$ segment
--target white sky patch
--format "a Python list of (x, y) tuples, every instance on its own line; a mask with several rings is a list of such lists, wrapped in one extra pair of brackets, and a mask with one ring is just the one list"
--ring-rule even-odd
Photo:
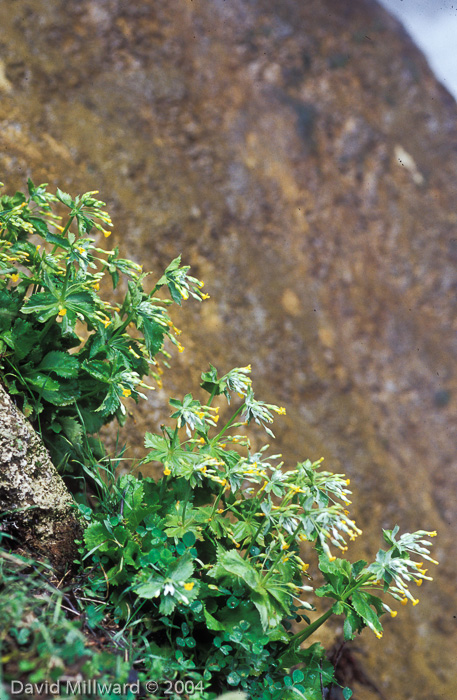
[(425, 55), (436, 76), (457, 100), (457, 0), (379, 0), (380, 3), (401, 21), (412, 38)]

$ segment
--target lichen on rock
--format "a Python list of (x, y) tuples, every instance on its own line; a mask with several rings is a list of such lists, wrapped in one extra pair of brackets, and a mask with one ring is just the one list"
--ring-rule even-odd
[(61, 569), (71, 565), (77, 553), (75, 541), (81, 533), (81, 527), (77, 518), (72, 498), (51, 460), (39, 436), (14, 404), (4, 388), (0, 386), (0, 512), (2, 516), (0, 522), (1, 530), (9, 534), (17, 545), (49, 558), (56, 567)]

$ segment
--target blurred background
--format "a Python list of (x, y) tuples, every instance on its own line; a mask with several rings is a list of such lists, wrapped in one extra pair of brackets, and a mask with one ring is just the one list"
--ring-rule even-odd
[[(382, 543), (381, 528), (437, 530), (435, 581), (421, 587), (419, 606), (402, 608), (397, 618), (388, 620), (382, 642), (367, 633), (355, 641), (342, 666), (343, 681), (355, 688), (355, 699), (440, 700), (457, 697), (457, 611), (455, 538), (457, 530), (456, 378), (457, 148), (457, 108), (448, 76), (439, 80), (397, 20), (373, 0), (131, 0), (18, 0), (0, 3), (0, 176), (8, 192), (25, 188), (27, 177), (74, 194), (97, 189), (116, 222), (111, 244), (157, 274), (180, 252), (212, 298), (203, 304), (190, 304), (175, 318), (186, 352), (172, 355), (172, 368), (148, 401), (136, 407), (125, 436), (131, 458), (142, 456), (144, 431), (155, 431), (168, 415), (167, 398), (198, 390), (200, 373), (211, 363), (222, 372), (251, 363), (257, 397), (287, 408), (287, 416), (276, 422), (274, 452), (282, 452), (288, 466), (303, 458), (325, 458), (326, 469), (347, 473), (354, 492), (353, 513), (365, 534), (351, 546), (350, 558), (372, 558)], [(391, 5), (419, 8), (413, 14), (431, 35), (436, 22), (430, 3), (392, 1)], [(323, 629), (323, 641), (330, 647), (342, 637), (339, 623)], [(106, 437), (114, 445), (115, 431)], [(262, 438), (253, 432), (254, 446)]]

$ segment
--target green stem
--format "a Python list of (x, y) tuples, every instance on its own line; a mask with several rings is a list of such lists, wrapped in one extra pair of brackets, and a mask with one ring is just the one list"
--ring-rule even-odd
[(208, 401), (207, 404), (208, 407), (211, 406), (213, 400), (216, 394), (217, 388), (218, 387), (215, 387), (212, 392)]
[(40, 342), (43, 337), (45, 337), (51, 327), (55, 322), (55, 318), (54, 316), (49, 319), (48, 320), (39, 334), (38, 338)]
[[(304, 630), (294, 635), (289, 641), (289, 643), (300, 644), (308, 638), (321, 626), (330, 618), (333, 613), (333, 606), (311, 624)], [(342, 595), (340, 599), (341, 603), (345, 601), (359, 588), (371, 578), (373, 577), (373, 574), (369, 573), (364, 576), (353, 586)]]
[(63, 238), (65, 236), (69, 229), (75, 217), (74, 215), (72, 216), (70, 216), (68, 221), (63, 230), (61, 234)]
[[(264, 585), (272, 575), (276, 566), (284, 554), (284, 551), (281, 549), (278, 555), (269, 570), (265, 576), (262, 581), (262, 585)], [(299, 522), (296, 528), (286, 541), (286, 545), (289, 545), (284, 549), (287, 550), (290, 546), (294, 540), (297, 533), (302, 526), (302, 522)]]
[(213, 508), (211, 514), (210, 512), (209, 520), (213, 518), (216, 512), (218, 503), (221, 499), (227, 485), (223, 485), (213, 505)]
[(321, 626), (332, 616), (333, 612), (333, 606), (328, 610), (316, 620), (312, 623), (304, 630), (296, 634), (290, 638), (289, 643), (300, 644), (309, 637)]
[(247, 559), (250, 550), (253, 545), (256, 541), (257, 537), (261, 530), (264, 525), (265, 520), (261, 520), (258, 527), (249, 544), (246, 549), (246, 551), (243, 557), (243, 559)]
[(236, 418), (241, 412), (245, 406), (244, 402), (237, 410), (225, 426), (216, 437), (211, 440), (211, 442), (216, 443), (224, 433), (234, 422)]

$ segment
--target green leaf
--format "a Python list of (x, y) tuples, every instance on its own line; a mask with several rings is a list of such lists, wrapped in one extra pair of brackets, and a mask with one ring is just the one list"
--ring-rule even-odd
[(193, 532), (189, 531), (183, 535), (182, 540), (186, 547), (190, 547), (195, 544), (196, 540), (196, 538)]
[(381, 633), (383, 629), (377, 615), (370, 606), (367, 600), (366, 594), (360, 591), (355, 591), (351, 597), (351, 602), (354, 609), (368, 627), (375, 632)]
[(363, 560), (359, 560), (353, 564), (351, 568), (352, 578), (356, 578), (365, 567), (367, 564), (367, 562)]
[(164, 577), (151, 577), (147, 582), (134, 586), (133, 587), (134, 592), (141, 598), (151, 599), (160, 595), (160, 592), (164, 585)]
[(58, 376), (65, 378), (76, 378), (78, 374), (79, 362), (76, 357), (67, 353), (60, 351), (51, 351), (44, 357), (39, 366), (40, 370), (55, 372)]
[(70, 195), (66, 193), (65, 193), (58, 188), (57, 187), (56, 194), (57, 198), (64, 204), (68, 207), (71, 208), (73, 207), (73, 201)]
[(120, 399), (121, 391), (115, 384), (111, 384), (108, 386), (108, 390), (101, 404), (94, 411), (99, 412), (104, 416), (108, 416), (116, 412), (119, 407), (121, 403)]
[(20, 304), (20, 300), (13, 297), (12, 294), (6, 291), (0, 291), (0, 330), (10, 330), (13, 320), (17, 315)]
[(45, 236), (46, 241), (67, 251), (71, 250), (71, 246), (68, 240), (64, 237), (58, 234), (55, 234), (48, 231)]
[(138, 328), (142, 331), (145, 341), (147, 349), (151, 359), (157, 354), (162, 347), (165, 333), (165, 329), (159, 324), (144, 316), (138, 318)]
[(301, 670), (297, 669), (293, 671), (292, 676), (294, 683), (299, 683), (303, 681), (305, 677), (303, 672)]
[(344, 700), (350, 700), (353, 694), (353, 691), (348, 687), (344, 687), (346, 688), (343, 688), (342, 692)]
[(258, 572), (249, 561), (243, 559), (236, 549), (225, 551), (222, 555), (218, 556), (217, 565), (215, 566), (211, 575), (217, 578), (230, 574), (242, 579), (251, 589), (256, 589), (260, 582), (260, 576)]
[(54, 295), (47, 292), (39, 292), (31, 296), (21, 310), (25, 314), (36, 314), (38, 322), (44, 322), (53, 316), (57, 316), (63, 304), (57, 301)]
[(214, 617), (204, 608), (203, 613), (204, 611), (204, 616), (208, 629), (215, 631), (225, 631), (226, 625), (220, 622)]
[(182, 557), (175, 561), (173, 565), (169, 567), (168, 571), (168, 575), (172, 580), (177, 581), (185, 581), (192, 576), (194, 569), (192, 562), (192, 558), (190, 553), (186, 552)]
[(44, 237), (49, 233), (47, 226), (45, 221), (40, 218), (31, 216), (29, 220), (32, 224), (37, 232)]
[(76, 419), (72, 417), (68, 416), (59, 416), (58, 421), (62, 427), (64, 434), (73, 445), (81, 444), (83, 431), (81, 423)]
[(34, 370), (24, 374), (24, 378), (26, 379), (27, 383), (39, 390), (45, 390), (48, 392), (58, 392), (60, 388), (59, 382), (48, 375), (43, 373), (38, 370)]
[(251, 593), (251, 600), (259, 612), (263, 630), (267, 631), (269, 627), (274, 627), (280, 624), (283, 614), (279, 614), (277, 610), (273, 605), (266, 591), (265, 592), (253, 590)]

